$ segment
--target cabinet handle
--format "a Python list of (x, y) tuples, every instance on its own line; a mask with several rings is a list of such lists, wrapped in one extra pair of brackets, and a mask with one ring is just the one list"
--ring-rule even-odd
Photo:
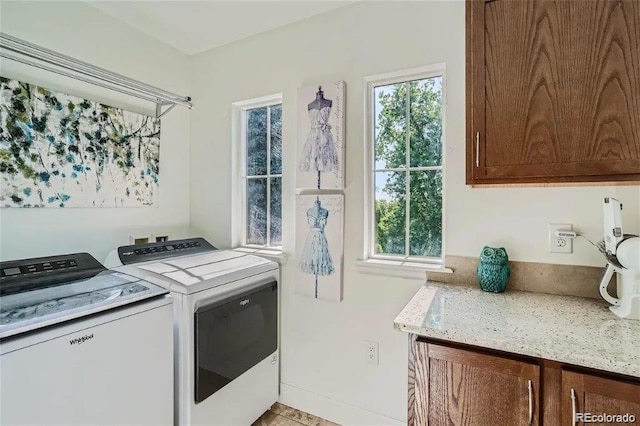
[(476, 167), (479, 167), (479, 148), (480, 138), (480, 134), (478, 131), (476, 134)]
[(533, 385), (531, 380), (529, 380), (528, 383), (529, 406), (529, 419), (528, 424), (532, 426), (533, 418)]
[(575, 391), (572, 387), (571, 389), (571, 394), (572, 414), (572, 425), (576, 425), (576, 396)]

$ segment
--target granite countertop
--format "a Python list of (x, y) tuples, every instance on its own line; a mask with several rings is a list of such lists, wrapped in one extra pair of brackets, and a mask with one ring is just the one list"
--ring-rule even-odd
[(438, 339), (483, 347), (631, 376), (640, 377), (640, 321), (620, 319), (607, 309), (608, 304), (602, 300), (517, 291), (509, 291), (498, 294), (484, 292), (479, 289), (428, 282), (415, 295), (394, 321), (394, 327), (401, 331)]

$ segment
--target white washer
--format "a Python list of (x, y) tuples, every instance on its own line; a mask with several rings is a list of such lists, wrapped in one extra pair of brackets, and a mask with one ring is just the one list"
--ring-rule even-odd
[(111, 253), (105, 262), (107, 266), (157, 284), (171, 291), (174, 300), (175, 336), (175, 408), (177, 425), (249, 425), (277, 402), (279, 391), (278, 332), (279, 328), (279, 269), (276, 263), (256, 256), (230, 251), (217, 250), (202, 238), (191, 239), (122, 247)]
[(173, 421), (173, 366), (172, 300), (165, 289), (124, 274), (108, 271), (87, 253), (43, 258), (0, 262), (0, 425), (171, 425)]

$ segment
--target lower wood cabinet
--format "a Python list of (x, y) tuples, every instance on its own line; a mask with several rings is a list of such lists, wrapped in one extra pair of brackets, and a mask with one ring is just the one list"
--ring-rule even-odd
[(439, 342), (414, 337), (410, 341), (409, 376), (409, 402), (408, 425), (432, 426), (457, 425), (489, 426), (500, 425), (571, 425), (584, 423), (573, 423), (587, 413), (591, 415), (606, 414), (613, 415), (629, 413), (640, 424), (640, 382), (633, 379), (625, 380), (565, 370), (565, 366), (556, 362), (505, 354), (471, 347), (457, 346), (453, 347)]
[(504, 424), (504, 419), (511, 419), (513, 425), (538, 425), (540, 370), (539, 366), (529, 363), (417, 341), (415, 350), (415, 420), (413, 424), (420, 425), (457, 425), (492, 426)]
[[(598, 422), (596, 417), (596, 424), (640, 424), (640, 386), (633, 384), (592, 375), (567, 371), (562, 371), (562, 425), (571, 426), (584, 423), (588, 416), (594, 416), (602, 415), (602, 422)], [(628, 417), (616, 419), (615, 415), (625, 415)], [(609, 415), (614, 417), (607, 419), (603, 415)], [(632, 415), (635, 421), (629, 421)]]

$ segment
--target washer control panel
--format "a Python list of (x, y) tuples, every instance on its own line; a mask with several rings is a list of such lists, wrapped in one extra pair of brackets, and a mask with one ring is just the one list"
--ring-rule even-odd
[(87, 253), (75, 253), (73, 254), (0, 262), (0, 294), (4, 295), (62, 284), (75, 280), (92, 277), (106, 269), (94, 257)]

